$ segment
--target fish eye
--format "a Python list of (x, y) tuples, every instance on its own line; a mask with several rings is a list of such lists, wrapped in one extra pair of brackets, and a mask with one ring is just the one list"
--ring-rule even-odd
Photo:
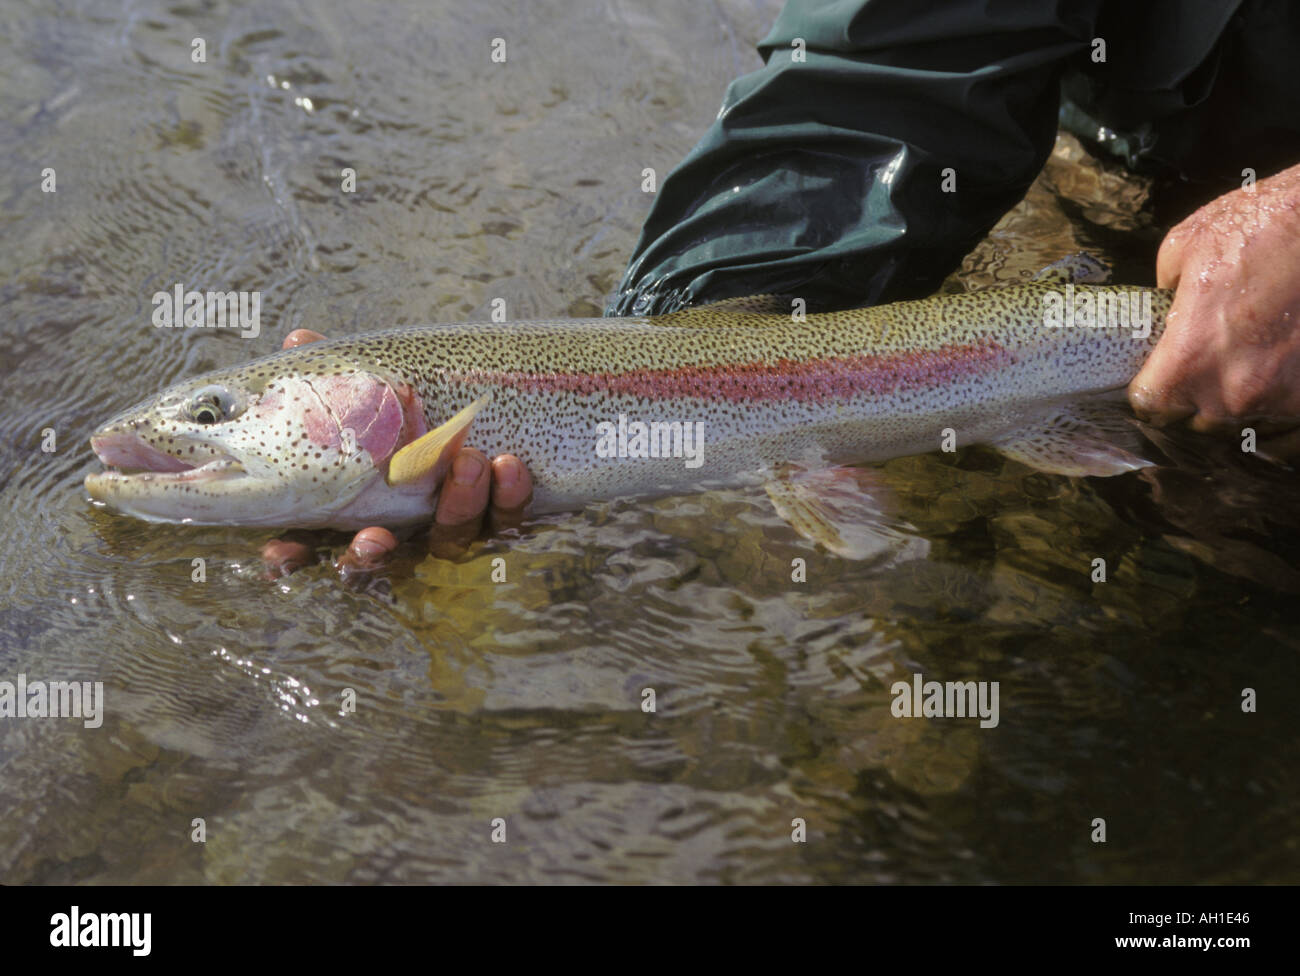
[(229, 390), (222, 386), (214, 385), (199, 389), (189, 400), (186, 405), (186, 412), (190, 419), (201, 425), (210, 425), (231, 419), (239, 413), (237, 400)]

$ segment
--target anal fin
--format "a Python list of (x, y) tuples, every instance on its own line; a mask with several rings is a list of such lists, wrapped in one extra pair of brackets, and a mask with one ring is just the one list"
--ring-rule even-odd
[(1133, 423), (1124, 413), (1121, 405), (1100, 401), (1083, 401), (1054, 407), (1024, 426), (989, 442), (992, 446), (1005, 455), (1041, 472), (1080, 477), (1088, 476), (1109, 477), (1151, 466), (1155, 463), (1143, 457), (1141, 438)]

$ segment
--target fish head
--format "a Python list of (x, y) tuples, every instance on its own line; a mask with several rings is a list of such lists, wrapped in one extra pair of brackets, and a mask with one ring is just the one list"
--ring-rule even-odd
[(409, 385), (322, 350), (304, 356), (291, 349), (239, 368), (217, 371), (171, 387), (116, 416), (91, 437), (91, 447), (108, 470), (87, 476), (84, 484), (92, 498), (141, 519), (199, 524), (349, 529), (374, 524), (395, 526), (430, 516), (437, 486), (435, 473), (397, 485), (387, 484), (387, 467), (394, 454), (427, 431), (422, 406)]

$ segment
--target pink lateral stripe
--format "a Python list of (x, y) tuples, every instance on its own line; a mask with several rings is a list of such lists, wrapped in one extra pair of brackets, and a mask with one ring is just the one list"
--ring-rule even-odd
[(463, 382), (496, 384), (524, 392), (592, 394), (602, 392), (656, 399), (689, 398), (730, 401), (796, 400), (814, 402), (869, 394), (884, 395), (904, 390), (941, 387), (952, 381), (1013, 363), (1014, 359), (1004, 347), (990, 341), (985, 343), (943, 346), (938, 349), (886, 355), (866, 355), (797, 361), (782, 359), (773, 364), (751, 363), (668, 369), (640, 369), (619, 373), (532, 373), (521, 371), (488, 371), (458, 376)]

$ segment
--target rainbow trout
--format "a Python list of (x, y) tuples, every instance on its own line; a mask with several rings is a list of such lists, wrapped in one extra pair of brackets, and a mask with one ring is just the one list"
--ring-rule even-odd
[(576, 509), (595, 499), (665, 494), (763, 481), (781, 513), (799, 530), (847, 556), (864, 550), (843, 527), (846, 506), (825, 502), (837, 489), (817, 476), (835, 467), (984, 442), (1040, 470), (1073, 475), (1112, 475), (1144, 466), (1131, 436), (1092, 404), (1131, 381), (1160, 334), (1172, 293), (1142, 287), (1078, 285), (1059, 276), (1040, 282), (855, 310), (800, 316), (767, 310), (770, 300), (735, 300), (654, 317), (412, 327), (315, 342), (178, 384), (116, 417), (90, 439), (106, 471), (85, 478), (90, 497), (138, 518), (189, 523), (350, 529), (377, 524), (395, 527), (431, 518), (442, 478), (461, 443), (522, 458), (535, 480), (534, 513)]

